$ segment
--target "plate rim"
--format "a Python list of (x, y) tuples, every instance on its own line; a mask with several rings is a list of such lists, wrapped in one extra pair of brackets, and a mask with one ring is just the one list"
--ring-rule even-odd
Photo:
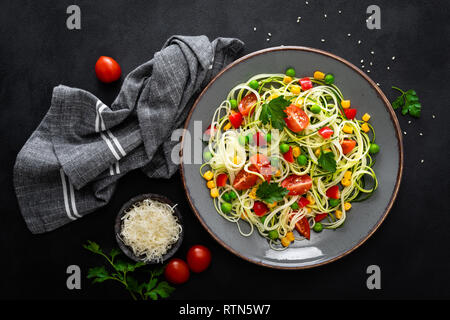
[[(241, 57), (225, 67), (209, 82), (196, 99), (187, 116), (181, 141), (180, 150), (180, 172), (184, 190), (190, 206), (203, 227), (219, 244), (227, 250), (240, 258), (257, 265), (274, 269), (289, 270), (295, 270), (310, 269), (328, 264), (338, 260), (346, 256), (358, 248), (363, 244), (375, 233), (386, 218), (391, 209), (397, 197), (401, 182), (403, 171), (404, 156), (401, 129), (396, 115), (389, 101), (382, 91), (370, 77), (360, 69), (350, 62), (339, 56), (323, 50), (304, 46), (278, 46), (255, 51)], [(355, 71), (360, 75), (374, 88), (378, 95), (383, 100), (385, 108), (388, 112), (395, 129), (398, 147), (399, 159), (398, 163), (399, 167), (393, 192), (388, 204), (379, 220), (369, 232), (353, 246), (339, 255), (327, 260), (302, 266), (285, 266), (268, 264), (262, 261), (256, 261), (241, 254), (227, 244), (222, 240), (208, 227), (196, 208), (193, 203), (186, 187), (186, 181), (184, 173), (183, 154), (184, 138), (194, 110), (203, 96), (214, 82), (230, 69), (244, 61), (259, 55), (277, 51), (303, 51), (317, 53), (331, 58), (343, 63)]]

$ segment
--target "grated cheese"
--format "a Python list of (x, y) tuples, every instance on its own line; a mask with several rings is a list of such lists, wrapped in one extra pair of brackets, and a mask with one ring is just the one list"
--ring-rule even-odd
[(165, 203), (149, 199), (146, 199), (141, 202), (134, 204), (126, 213), (122, 218), (122, 224), (121, 237), (123, 242), (132, 249), (134, 254), (139, 257), (143, 256), (145, 261), (162, 261), (163, 255), (167, 253), (171, 246), (177, 242), (182, 229), (172, 207)]

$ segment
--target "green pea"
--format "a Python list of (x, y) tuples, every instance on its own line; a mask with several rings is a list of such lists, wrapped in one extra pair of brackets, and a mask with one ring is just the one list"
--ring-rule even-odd
[(299, 155), (301, 156), (297, 157), (297, 163), (302, 166), (305, 166), (307, 164), (308, 160), (306, 156), (304, 155)]
[(280, 146), (280, 150), (283, 154), (289, 151), (289, 145), (284, 143), (283, 142)]
[(324, 82), (327, 84), (333, 84), (335, 79), (334, 75), (331, 73), (329, 73), (325, 75)]
[(297, 202), (294, 202), (291, 206), (292, 209), (294, 210), (298, 210), (299, 208), (299, 206)]
[(270, 143), (271, 141), (271, 133), (267, 133), (266, 137), (265, 135), (266, 141)]
[(274, 230), (270, 231), (268, 235), (270, 239), (275, 240), (279, 238), (278, 232), (277, 230)]
[(295, 69), (293, 68), (288, 68), (285, 72), (286, 75), (290, 77), (294, 77), (296, 73), (295, 74)]
[(213, 157), (211, 152), (207, 151), (206, 150), (203, 154), (204, 160), (206, 161), (210, 161), (212, 158)]
[(316, 222), (313, 228), (314, 231), (318, 233), (322, 231), (323, 230), (323, 226), (320, 222)]
[(253, 80), (249, 82), (249, 85), (252, 89), (257, 90), (259, 87), (259, 82), (257, 80)]
[(331, 207), (335, 207), (335, 206), (339, 205), (340, 201), (339, 199), (331, 199), (330, 198), (329, 203)]
[(238, 107), (237, 100), (233, 99), (230, 99), (229, 101), (232, 109), (236, 109)]
[(231, 200), (230, 194), (228, 193), (226, 193), (222, 195), (222, 199), (227, 202), (230, 202)]
[(239, 136), (238, 140), (241, 145), (246, 146), (244, 145), (248, 144), (249, 140), (249, 137), (247, 136), (241, 136), (243, 135)]
[(265, 224), (264, 223), (265, 221), (267, 216), (266, 215), (261, 217), (260, 218), (261, 223)]
[(223, 204), (222, 202), (221, 208), (223, 213), (230, 213), (232, 209), (232, 205), (230, 203), (224, 202)]
[(369, 148), (369, 152), (372, 154), (378, 153), (380, 150), (380, 149), (379, 145), (375, 144), (376, 143), (371, 143)]
[(315, 114), (319, 114), (321, 111), (321, 107), (317, 105), (314, 105), (310, 107), (310, 111)]
[(233, 191), (231, 191), (227, 194), (229, 194), (231, 200), (233, 200), (237, 198), (237, 196), (235, 192)]

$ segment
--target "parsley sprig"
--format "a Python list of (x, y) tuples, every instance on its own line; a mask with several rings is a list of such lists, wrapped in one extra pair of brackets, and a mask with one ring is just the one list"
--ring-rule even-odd
[(321, 153), (318, 159), (318, 163), (322, 168), (323, 169), (330, 172), (335, 172), (336, 170), (336, 159), (335, 161), (333, 152), (321, 152)]
[(421, 105), (418, 98), (417, 93), (413, 90), (403, 91), (402, 89), (395, 87), (391, 87), (395, 90), (399, 91), (402, 94), (396, 98), (392, 104), (393, 109), (397, 109), (400, 107), (402, 108), (401, 113), (404, 115), (409, 114), (414, 117), (419, 118), (421, 114)]
[(256, 192), (256, 196), (260, 198), (262, 200), (268, 203), (273, 203), (277, 201), (281, 201), (289, 192), (289, 190), (280, 186), (276, 183), (269, 183), (265, 180), (264, 182), (260, 184)]
[(156, 300), (160, 297), (163, 298), (167, 298), (175, 289), (169, 285), (166, 281), (159, 281), (158, 278), (164, 271), (164, 265), (148, 271), (150, 272), (150, 277), (147, 282), (139, 283), (137, 279), (129, 274), (146, 265), (144, 262), (131, 263), (115, 259), (120, 253), (120, 251), (116, 249), (112, 249), (109, 254), (104, 253), (98, 244), (89, 240), (87, 245), (83, 245), (84, 248), (96, 254), (103, 256), (114, 270), (112, 272), (108, 271), (104, 266), (94, 267), (89, 269), (87, 278), (93, 279), (93, 283), (100, 283), (110, 279), (121, 283), (130, 294), (134, 300), (137, 300), (139, 296), (142, 300), (147, 300), (149, 299)]
[(286, 115), (284, 111), (290, 104), (289, 100), (285, 100), (283, 96), (278, 97), (273, 99), (267, 103), (262, 105), (262, 110), (260, 115), (260, 119), (264, 125), (265, 124), (271, 123), (272, 127), (282, 131), (285, 126), (285, 122), (284, 119)]

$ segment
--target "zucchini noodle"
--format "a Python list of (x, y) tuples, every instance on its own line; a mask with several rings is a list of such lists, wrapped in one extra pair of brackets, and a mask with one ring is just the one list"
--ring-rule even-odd
[[(236, 224), (241, 236), (250, 236), (255, 230), (269, 241), (270, 247), (278, 251), (287, 246), (282, 240), (295, 230), (299, 231), (300, 237), (296, 236), (294, 240), (302, 240), (309, 237), (300, 228), (302, 220), (311, 229), (319, 232), (323, 229), (336, 229), (343, 225), (351, 207), (350, 203), (364, 200), (371, 196), (378, 186), (377, 178), (373, 168), (374, 161), (369, 151), (376, 138), (373, 126), (364, 121), (348, 118), (342, 106), (343, 96), (338, 87), (312, 77), (302, 78), (310, 81), (311, 87), (300, 89), (299, 78), (286, 76), (282, 74), (258, 74), (231, 89), (226, 98), (217, 108), (211, 120), (206, 150), (209, 156), (199, 170), (203, 177), (206, 171), (212, 171), (212, 176), (208, 180), (215, 183), (208, 184), (217, 212), (225, 219)], [(270, 121), (265, 120), (264, 114), (267, 110), (266, 105), (279, 96), (303, 111), (309, 119), (307, 126), (301, 130), (292, 131), (288, 123), (282, 130), (276, 130)], [(256, 194), (261, 183), (270, 179), (270, 183), (282, 186), (283, 181), (292, 176), (308, 176), (312, 182), (310, 187), (302, 193), (286, 192), (281, 201), (267, 203)], [(258, 170), (250, 159), (255, 154), (264, 154), (270, 161), (271, 174)], [(336, 165), (336, 171), (323, 168), (320, 159), (322, 155), (331, 153)], [(242, 176), (249, 177), (256, 176), (258, 180), (247, 188), (235, 185), (237, 180)], [(297, 151), (293, 161), (279, 151), (282, 145), (287, 145)], [(238, 128), (233, 128), (231, 117), (240, 111), (244, 115)], [(267, 210), (263, 215), (254, 208), (257, 202), (264, 203)], [(240, 108), (245, 106), (244, 100), (253, 95), (252, 103), (246, 113)], [(328, 190), (339, 185), (338, 196), (327, 196)], [(217, 186), (219, 175), (227, 174), (226, 183)], [(351, 140), (354, 147), (349, 151), (343, 147), (343, 142)], [(325, 127), (333, 131), (327, 138), (320, 131)], [(255, 134), (265, 138), (263, 146), (256, 142)], [(303, 161), (296, 160), (302, 154)], [(320, 222), (320, 230), (314, 226)], [(216, 189), (217, 193), (213, 195), (212, 189)]]

